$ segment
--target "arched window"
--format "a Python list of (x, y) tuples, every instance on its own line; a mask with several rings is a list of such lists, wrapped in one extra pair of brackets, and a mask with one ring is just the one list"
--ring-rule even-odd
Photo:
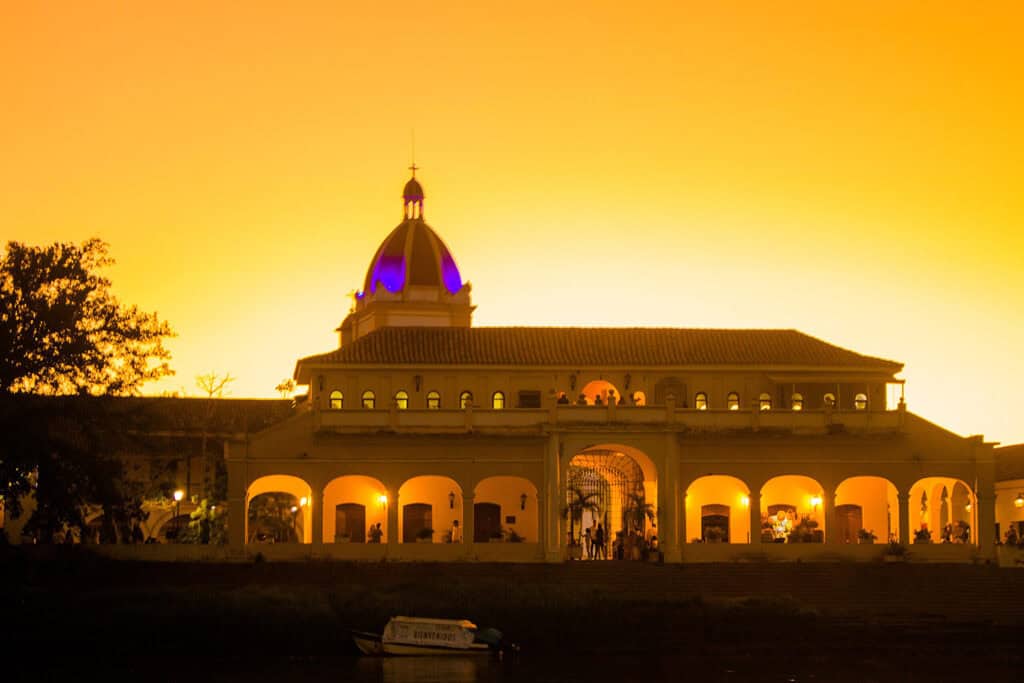
[(738, 392), (730, 392), (727, 397), (727, 406), (728, 410), (733, 411), (738, 411), (740, 406), (740, 401)]
[(464, 410), (468, 407), (472, 405), (473, 399), (473, 394), (469, 391), (464, 391), (460, 393), (459, 401), (460, 409)]
[(375, 406), (375, 393), (370, 390), (366, 390), (362, 395), (362, 405), (364, 409), (374, 410)]
[(866, 410), (868, 401), (866, 394), (862, 393), (858, 393), (855, 397), (854, 402), (854, 406), (856, 410)]
[(396, 408), (400, 410), (407, 410), (409, 403), (409, 396), (407, 392), (403, 390), (399, 390), (394, 396), (394, 400)]
[(439, 410), (441, 406), (441, 398), (439, 392), (433, 390), (428, 393), (426, 398), (427, 404), (427, 409), (432, 410)]
[(330, 408), (333, 410), (341, 410), (343, 407), (343, 396), (342, 392), (336, 390), (330, 393)]
[(823, 398), (824, 404), (827, 407), (835, 407), (836, 403), (836, 398), (834, 394), (830, 393), (826, 393)]
[(694, 405), (695, 409), (699, 411), (704, 411), (708, 410), (708, 403), (707, 394), (704, 392), (698, 392), (695, 396)]
[(772, 406), (772, 399), (770, 394), (766, 393), (761, 393), (759, 397), (759, 408), (762, 412), (771, 410)]
[(504, 393), (500, 391), (495, 391), (492, 396), (492, 408), (496, 410), (500, 410), (505, 408), (505, 397)]
[(798, 393), (793, 393), (791, 400), (791, 407), (793, 411), (802, 411), (803, 407), (803, 402), (804, 400), (802, 394)]
[(646, 406), (646, 394), (642, 391), (635, 391), (632, 397), (634, 405), (639, 406)]

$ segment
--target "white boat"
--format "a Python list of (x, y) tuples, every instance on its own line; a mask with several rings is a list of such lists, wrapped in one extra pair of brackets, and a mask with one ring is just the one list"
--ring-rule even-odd
[(381, 634), (352, 631), (353, 640), (363, 654), (377, 656), (421, 656), (490, 654), (498, 649), (501, 639), (501, 633), (493, 629), (478, 630), (475, 624), (467, 620), (453, 620), (397, 616), (390, 619)]

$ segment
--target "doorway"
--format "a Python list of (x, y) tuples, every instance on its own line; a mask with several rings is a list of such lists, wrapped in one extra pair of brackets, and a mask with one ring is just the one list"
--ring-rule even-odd
[(501, 510), (500, 505), (492, 503), (476, 503), (474, 506), (474, 528), (473, 543), (487, 543), (493, 537), (501, 538)]
[(336, 505), (335, 541), (345, 537), (352, 543), (365, 543), (365, 505), (351, 503)]

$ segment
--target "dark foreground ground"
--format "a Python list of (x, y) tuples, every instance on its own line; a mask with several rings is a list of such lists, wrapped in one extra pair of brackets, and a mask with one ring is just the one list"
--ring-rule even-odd
[(314, 681), (329, 661), (332, 679), (384, 680), (375, 674), (363, 679), (353, 673), (355, 651), (347, 637), (348, 629), (378, 630), (396, 614), (464, 618), (503, 629), (508, 639), (521, 645), (526, 677), (541, 680), (539, 661), (582, 661), (582, 680), (628, 680), (606, 667), (586, 675), (593, 662), (645, 662), (653, 669), (724, 662), (716, 671), (754, 669), (818, 671), (792, 680), (948, 680), (968, 673), (978, 680), (1024, 680), (1021, 650), (1024, 639), (1024, 571), (982, 566), (896, 564), (739, 564), (662, 566), (623, 562), (546, 565), (284, 563), (208, 564), (156, 564), (106, 561), (68, 547), (27, 553), (10, 548), (0, 553), (0, 602), (4, 626), (3, 647), (17, 667), (63, 671), (68, 663), (115, 664), (153, 674), (152, 662), (207, 661), (210, 680), (219, 667), (269, 675), (246, 675), (251, 680), (270, 680), (278, 668)]

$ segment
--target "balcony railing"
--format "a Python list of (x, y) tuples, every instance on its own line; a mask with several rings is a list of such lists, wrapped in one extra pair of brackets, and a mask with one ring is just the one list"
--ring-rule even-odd
[(717, 432), (742, 431), (779, 431), (806, 434), (884, 432), (899, 431), (903, 424), (904, 410), (883, 411), (863, 410), (839, 411), (794, 411), (782, 410), (702, 411), (664, 406), (592, 406), (558, 405), (546, 409), (390, 410), (322, 410), (317, 413), (318, 429), (345, 432), (395, 431), (400, 432), (539, 431), (545, 428), (619, 427), (628, 431), (673, 426), (682, 430)]

